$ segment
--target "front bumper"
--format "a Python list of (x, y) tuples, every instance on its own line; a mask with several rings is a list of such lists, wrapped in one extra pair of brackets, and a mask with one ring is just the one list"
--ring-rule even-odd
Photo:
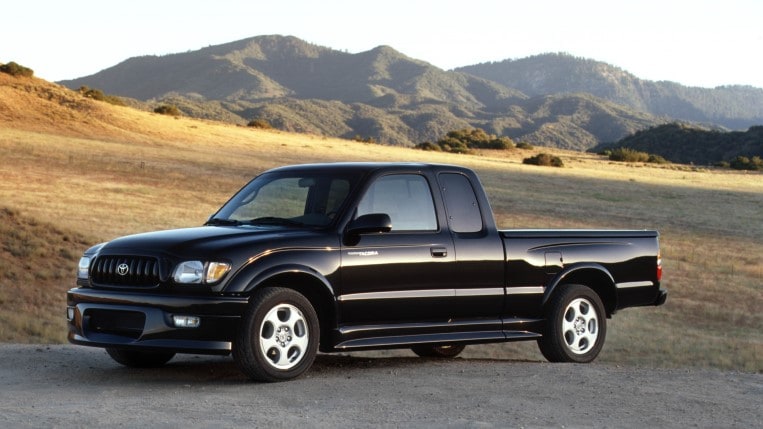
[[(175, 296), (146, 294), (129, 292), (96, 290), (87, 288), (75, 288), (67, 292), (68, 339), (71, 343), (88, 346), (151, 350), (169, 350), (180, 353), (227, 354), (231, 352), (233, 339), (241, 317), (248, 303), (247, 297), (209, 296)], [(201, 320), (197, 328), (176, 327), (172, 321), (174, 315), (195, 316)]]

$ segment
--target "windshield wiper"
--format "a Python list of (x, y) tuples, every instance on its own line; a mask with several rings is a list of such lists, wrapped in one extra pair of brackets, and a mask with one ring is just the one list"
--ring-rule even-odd
[(296, 221), (289, 219), (277, 217), (259, 217), (261, 218), (256, 218), (246, 222), (246, 223), (250, 224), (267, 225), (274, 225), (293, 226), (302, 227), (306, 225), (301, 222)]
[(239, 225), (242, 223), (240, 221), (231, 219), (213, 218), (209, 220), (203, 225), (210, 226), (234, 226)]

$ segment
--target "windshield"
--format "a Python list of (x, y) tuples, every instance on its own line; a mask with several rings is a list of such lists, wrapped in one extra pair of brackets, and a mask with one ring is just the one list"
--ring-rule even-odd
[(218, 225), (240, 225), (245, 224), (262, 225), (322, 227), (331, 224), (342, 207), (356, 179), (350, 175), (322, 171), (301, 173), (296, 172), (280, 173), (267, 173), (256, 178), (235, 195), (207, 224)]

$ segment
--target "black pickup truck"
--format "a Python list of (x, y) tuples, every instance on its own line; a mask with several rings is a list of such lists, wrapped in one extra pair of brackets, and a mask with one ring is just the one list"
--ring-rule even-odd
[(420, 356), (454, 357), (468, 344), (536, 340), (544, 357), (554, 362), (590, 362), (600, 353), (606, 334), (606, 319), (625, 307), (662, 305), (668, 293), (660, 288), (661, 264), (657, 231), (537, 230), (497, 230), (487, 198), (474, 171), (456, 166), (407, 163), (338, 163), (290, 166), (267, 171), (249, 182), (201, 227), (147, 233), (123, 237), (89, 248), (79, 262), (76, 288), (67, 291), (68, 338), (71, 343), (104, 348), (113, 359), (126, 366), (161, 366), (177, 353), (232, 354), (240, 369), (252, 379), (267, 381), (289, 380), (307, 371), (317, 353), (407, 347)]

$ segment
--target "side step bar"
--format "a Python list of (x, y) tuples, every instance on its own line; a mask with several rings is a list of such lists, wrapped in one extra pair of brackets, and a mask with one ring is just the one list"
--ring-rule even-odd
[(336, 345), (334, 349), (341, 350), (356, 350), (390, 348), (404, 348), (418, 344), (455, 343), (474, 344), (507, 341), (515, 341), (539, 338), (543, 335), (534, 332), (524, 331), (473, 331), (471, 332), (456, 332), (410, 335), (405, 335), (362, 338), (348, 340)]

